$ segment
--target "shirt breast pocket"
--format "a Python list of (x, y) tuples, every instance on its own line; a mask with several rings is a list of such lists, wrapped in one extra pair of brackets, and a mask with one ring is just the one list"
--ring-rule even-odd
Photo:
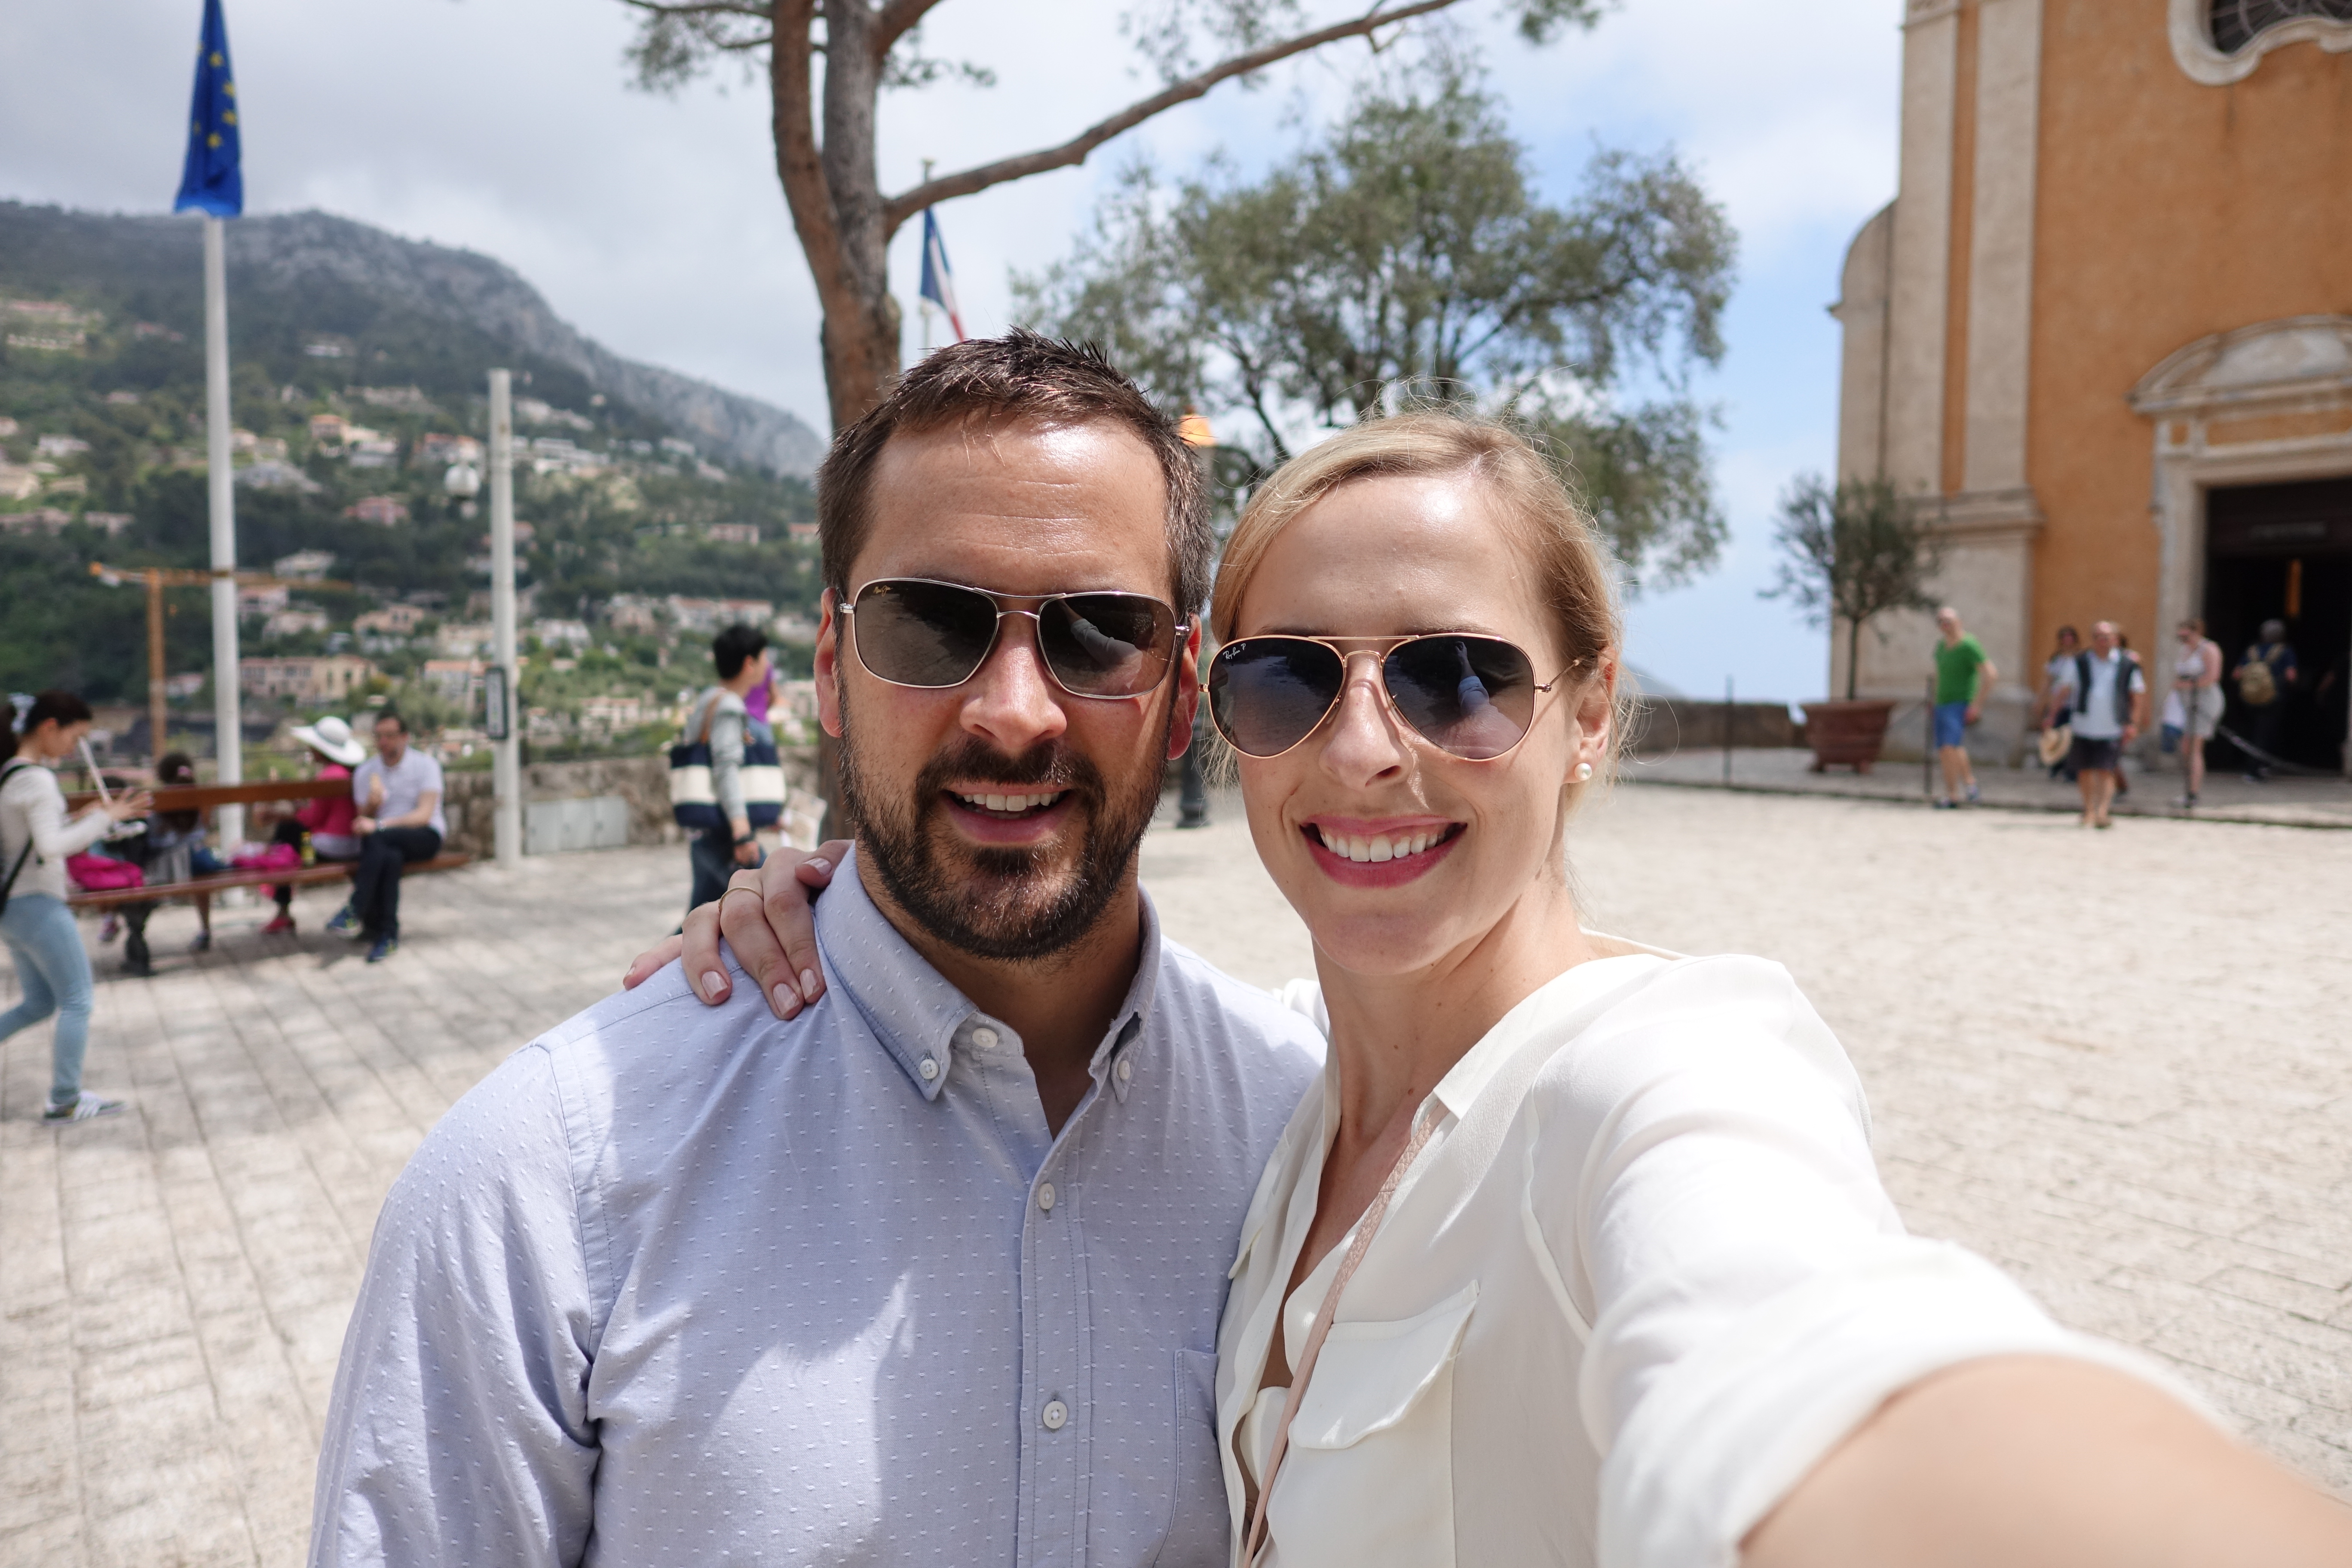
[(1269, 1523), (1283, 1568), (1391, 1563), (1445, 1568), (1454, 1563), (1451, 1474), (1454, 1364), (1478, 1294), (1475, 1281), (1426, 1311), (1403, 1321), (1336, 1322), (1327, 1335), (1303, 1400), (1290, 1426), (1287, 1453), (1268, 1505)]

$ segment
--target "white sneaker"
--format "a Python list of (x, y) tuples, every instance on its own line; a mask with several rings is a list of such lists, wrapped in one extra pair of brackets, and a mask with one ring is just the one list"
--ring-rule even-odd
[(58, 1124), (81, 1121), (119, 1114), (125, 1109), (125, 1101), (103, 1098), (85, 1090), (70, 1102), (47, 1101), (41, 1118), (45, 1123)]

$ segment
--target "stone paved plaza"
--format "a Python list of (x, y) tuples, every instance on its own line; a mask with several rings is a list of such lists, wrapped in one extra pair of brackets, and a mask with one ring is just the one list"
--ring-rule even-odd
[[(2143, 820), (2092, 835), (2057, 816), (1633, 786), (1598, 805), (1577, 827), (1573, 861), (1594, 925), (1686, 952), (1748, 950), (1786, 961), (1848, 1045), (1870, 1090), (1886, 1177), (1915, 1229), (1962, 1239), (2017, 1271), (2062, 1318), (2150, 1350), (2289, 1464), (2352, 1497), (2352, 833)], [(102, 977), (89, 1078), (136, 1100), (131, 1115), (59, 1131), (37, 1122), (48, 1063), (46, 1026), (7, 1043), (0, 1090), (0, 1565), (296, 1563), (307, 1532), (312, 1461), (343, 1326), (382, 1194), (433, 1120), (514, 1046), (610, 989), (627, 956), (672, 922), (686, 880), (682, 848), (564, 856), (413, 881), (404, 896), (405, 948), (382, 967), (316, 931), (331, 901), (306, 895), (300, 940), (271, 944), (253, 933), (265, 910), (226, 911), (211, 955), (167, 960), (154, 981)], [(1234, 804), (1222, 800), (1216, 826), (1149, 839), (1144, 868), (1173, 933), (1245, 978), (1270, 984), (1307, 969), (1307, 940), (1257, 865)], [(194, 916), (167, 910), (153, 925), (159, 954), (183, 945)]]

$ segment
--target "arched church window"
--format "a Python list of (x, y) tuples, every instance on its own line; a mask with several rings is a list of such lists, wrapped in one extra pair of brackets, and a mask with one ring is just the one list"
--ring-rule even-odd
[(2211, 0), (2210, 17), (2210, 37), (2214, 47), (2225, 56), (2237, 54), (2272, 26), (2305, 18), (2352, 23), (2352, 0)]

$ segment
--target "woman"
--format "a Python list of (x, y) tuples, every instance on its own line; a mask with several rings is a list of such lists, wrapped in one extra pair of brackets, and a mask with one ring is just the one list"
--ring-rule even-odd
[(2219, 645), (2207, 636), (2201, 617), (2184, 618), (2177, 629), (2181, 650), (2176, 663), (2174, 689), (2168, 701), (2164, 722), (2180, 729), (2186, 782), (2185, 794), (2176, 804), (2187, 810), (2197, 806), (2205, 773), (2204, 746), (2221, 717), (2225, 700), (2220, 684), (2222, 671), (2222, 654)]
[[(2048, 731), (2067, 721), (2062, 700), (2064, 692), (2074, 683), (2074, 663), (2083, 647), (2078, 628), (2070, 624), (2057, 627), (2054, 651), (2046, 661), (2036, 725), (2037, 730)], [(2049, 775), (2053, 780), (2072, 778), (2071, 751), (2061, 749), (2057, 760), (2049, 763)]]
[(92, 973), (67, 897), (65, 860), (99, 842), (117, 823), (145, 814), (152, 799), (147, 793), (126, 793), (68, 821), (53, 768), (74, 753), (91, 725), (91, 710), (70, 691), (48, 690), (36, 696), (18, 733), (7, 733), (8, 760), (0, 763), (0, 880), (6, 883), (5, 908), (0, 908), (0, 936), (13, 954), (22, 1001), (0, 1018), (0, 1041), (55, 1013), (52, 1083), (42, 1121), (51, 1123), (75, 1122), (119, 1113), (124, 1103), (84, 1091), (80, 1080), (93, 999)]
[[(352, 771), (367, 755), (344, 719), (329, 715), (312, 725), (296, 727), (291, 733), (311, 752), (316, 780), (345, 784), (340, 793), (312, 797), (274, 827), (272, 842), (300, 848), (306, 837), (316, 858), (330, 861), (357, 860), (362, 846), (353, 827), (358, 807), (347, 786)], [(282, 882), (272, 889), (278, 913), (261, 928), (263, 934), (292, 934), (297, 927), (289, 910), (295, 889)]]
[[(1219, 569), (1209, 690), (1215, 725), (1235, 751), (1255, 846), (1314, 938), (1319, 985), (1293, 987), (1330, 1038), (1325, 1076), (1295, 1112), (1245, 1219), (1217, 1352), (1216, 1405), (1237, 1564), (1648, 1563), (2186, 1563), (2223, 1540), (2249, 1560), (2319, 1563), (2352, 1545), (2330, 1502), (2218, 1437), (2121, 1351), (2062, 1331), (1994, 1268), (1954, 1247), (1907, 1237), (1874, 1173), (1860, 1087), (1840, 1047), (1782, 969), (1754, 958), (1685, 959), (1583, 931), (1565, 862), (1571, 812), (1610, 764), (1618, 727), (1617, 626), (1603, 551), (1538, 454), (1501, 428), (1419, 415), (1360, 426), (1294, 459), (1254, 497)], [(779, 865), (761, 883), (771, 898), (808, 868)]]

